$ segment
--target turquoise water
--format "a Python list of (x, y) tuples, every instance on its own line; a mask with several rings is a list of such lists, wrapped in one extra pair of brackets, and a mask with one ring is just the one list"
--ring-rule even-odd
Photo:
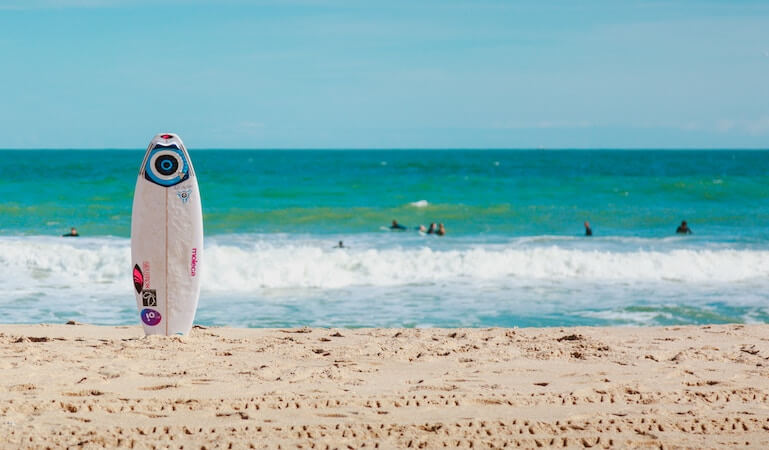
[[(261, 151), (195, 150), (189, 149), (199, 177), (206, 235), (206, 259), (198, 321), (205, 324), (245, 326), (483, 326), (671, 324), (769, 321), (766, 305), (769, 295), (769, 160), (768, 151)], [(0, 276), (2, 322), (54, 322), (69, 319), (108, 324), (137, 323), (128, 260), (131, 205), (135, 179), (144, 150), (88, 151), (0, 151), (0, 260), (7, 269)], [(414, 227), (441, 221), (449, 231), (445, 237), (419, 235)], [(694, 235), (674, 236), (679, 221), (688, 220)], [(392, 218), (409, 227), (407, 233), (386, 231)], [(75, 225), (83, 237), (72, 240), (58, 237)], [(593, 225), (594, 237), (582, 237), (585, 219)], [(342, 239), (347, 250), (331, 248)]]

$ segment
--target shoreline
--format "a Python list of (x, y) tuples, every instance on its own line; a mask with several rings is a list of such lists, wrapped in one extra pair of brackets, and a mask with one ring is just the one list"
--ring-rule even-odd
[(78, 445), (87, 447), (228, 447), (283, 448), (336, 447), (400, 448), (536, 446), (596, 447), (769, 447), (769, 325), (718, 325), (651, 327), (586, 327), (457, 329), (307, 328), (281, 329), (197, 328), (187, 337), (144, 337), (140, 326), (42, 325), (0, 325), (0, 432), (13, 447), (38, 448)]

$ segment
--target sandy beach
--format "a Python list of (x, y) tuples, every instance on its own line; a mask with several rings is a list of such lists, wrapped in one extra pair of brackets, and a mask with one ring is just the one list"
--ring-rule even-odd
[(181, 448), (367, 448), (632, 447), (769, 447), (769, 325), (724, 325), (653, 328), (446, 329), (250, 329), (196, 327), (190, 337), (144, 337), (140, 327), (107, 327), (84, 325), (0, 325), (0, 431), (4, 448), (84, 447)]

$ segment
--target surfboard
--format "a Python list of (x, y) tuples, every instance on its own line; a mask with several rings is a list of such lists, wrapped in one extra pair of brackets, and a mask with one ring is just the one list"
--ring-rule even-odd
[(200, 271), (203, 247), (203, 228), (201, 203), (196, 175), (189, 155), (181, 139), (173, 133), (164, 133), (154, 137), (149, 144), (139, 171), (134, 194), (131, 225), (131, 248), (133, 288), (140, 319), (147, 335), (154, 334), (169, 335), (190, 333), (199, 299), (200, 285)]

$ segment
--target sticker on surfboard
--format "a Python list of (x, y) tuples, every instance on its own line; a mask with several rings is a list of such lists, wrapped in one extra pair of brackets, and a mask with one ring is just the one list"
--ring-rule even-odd
[(141, 293), (144, 283), (144, 278), (141, 269), (138, 264), (134, 266), (133, 273), (133, 280), (135, 289), (137, 293)]
[(150, 308), (146, 308), (141, 311), (140, 316), (143, 323), (149, 326), (155, 326), (159, 324), (162, 318), (159, 312)]

